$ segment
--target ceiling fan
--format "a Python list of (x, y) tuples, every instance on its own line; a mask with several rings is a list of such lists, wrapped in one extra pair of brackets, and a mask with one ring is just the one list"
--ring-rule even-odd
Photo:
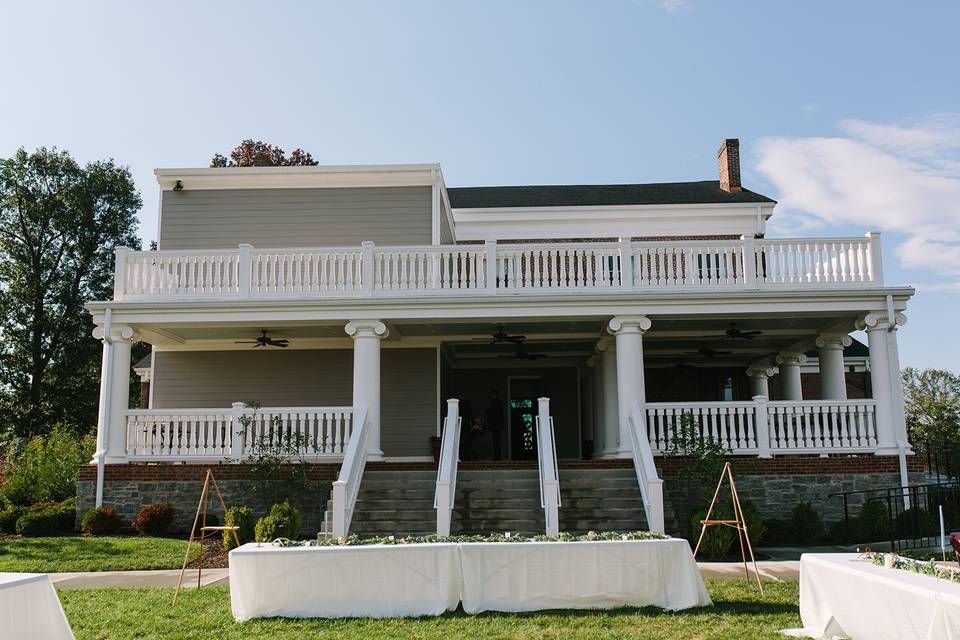
[(491, 334), (491, 338), (488, 344), (502, 344), (507, 343), (520, 344), (527, 339), (525, 335), (510, 335), (506, 333), (502, 324), (499, 324), (495, 332)]
[(756, 330), (750, 330), (744, 331), (736, 328), (735, 323), (730, 323), (730, 328), (725, 333), (727, 339), (734, 340), (751, 340), (762, 333), (762, 331)]
[(252, 341), (235, 341), (236, 344), (254, 344), (253, 348), (269, 346), (284, 348), (288, 347), (289, 343), (288, 339), (275, 339), (267, 336), (268, 330), (262, 328), (261, 332), (261, 336)]
[(694, 352), (689, 352), (684, 355), (698, 355), (705, 358), (713, 358), (719, 355), (727, 355), (732, 353), (732, 351), (723, 351), (712, 349), (705, 343), (702, 342), (698, 350)]

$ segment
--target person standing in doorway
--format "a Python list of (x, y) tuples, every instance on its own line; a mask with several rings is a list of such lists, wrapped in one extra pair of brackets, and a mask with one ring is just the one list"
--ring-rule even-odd
[(502, 436), (505, 426), (505, 420), (504, 407), (502, 402), (498, 395), (497, 390), (493, 389), (490, 392), (490, 402), (486, 410), (485, 415), (486, 428), (490, 431), (492, 440), (493, 450), (495, 460), (502, 460)]

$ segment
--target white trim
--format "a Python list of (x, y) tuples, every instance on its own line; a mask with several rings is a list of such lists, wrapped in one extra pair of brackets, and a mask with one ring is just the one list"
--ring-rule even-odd
[(436, 396), (437, 420), (436, 437), (442, 437), (442, 419), (443, 421), (442, 410), (441, 379), (442, 372), (441, 361), (441, 349), (439, 343), (436, 348)]
[(171, 190), (179, 179), (185, 190), (222, 189), (347, 187), (404, 186), (433, 185), (439, 163), (426, 164), (350, 165), (339, 165), (296, 167), (240, 167), (218, 168), (159, 168), (154, 171), (158, 183), (163, 190)]
[[(182, 343), (170, 344), (154, 344), (154, 350), (163, 352), (206, 351), (245, 351), (254, 348), (247, 344), (236, 344), (234, 338), (211, 340), (189, 340)], [(271, 347), (272, 351), (313, 350), (353, 349), (353, 339), (347, 336), (343, 338), (292, 338), (288, 347), (283, 349)], [(397, 340), (385, 339), (381, 340), (381, 348), (389, 349), (394, 348), (437, 348), (442, 339), (429, 336), (428, 338), (410, 338)], [(266, 351), (258, 347), (257, 351)]]
[(433, 183), (431, 190), (431, 244), (436, 246), (441, 244), (440, 233), (440, 219), (439, 215), (440, 211), (440, 185)]

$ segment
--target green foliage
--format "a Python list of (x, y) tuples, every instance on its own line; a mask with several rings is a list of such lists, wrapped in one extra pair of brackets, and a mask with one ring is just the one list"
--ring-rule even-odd
[(269, 542), (279, 538), (296, 539), (300, 536), (301, 518), (298, 510), (285, 501), (279, 504), (274, 504), (271, 508), (269, 515), (257, 521), (255, 528), (255, 539), (259, 542)]
[(938, 524), (933, 515), (928, 511), (919, 507), (914, 507), (905, 510), (896, 516), (894, 523), (894, 527), (898, 538), (909, 538), (933, 535), (937, 530)]
[(198, 539), (201, 535), (201, 530), (203, 526), (220, 526), (220, 519), (215, 513), (209, 512), (206, 514), (205, 521), (203, 517), (197, 520), (193, 531), (193, 536)]
[(871, 542), (889, 540), (891, 534), (889, 512), (886, 505), (880, 500), (870, 499), (863, 504), (860, 512), (854, 521), (853, 532), (855, 536), (855, 542)]
[(254, 540), (255, 533), (256, 519), (253, 512), (249, 507), (233, 507), (227, 510), (226, 519), (226, 525), (231, 526), (237, 526), (236, 539), (231, 531), (223, 531), (223, 544), (228, 550), (236, 547), (237, 539), (241, 545)]
[(260, 141), (247, 139), (231, 151), (229, 160), (221, 154), (215, 154), (211, 161), (211, 167), (247, 167), (270, 166), (314, 166), (318, 164), (309, 153), (297, 148), (287, 157), (282, 148)]
[(684, 413), (676, 423), (663, 454), (665, 458), (678, 458), (683, 460), (683, 473), (671, 479), (671, 484), (679, 489), (678, 499), (674, 503), (674, 509), (680, 522), (688, 521), (693, 517), (695, 508), (707, 501), (723, 470), (728, 452), (720, 443), (702, 435), (696, 417), (690, 413)]
[(824, 533), (824, 524), (821, 515), (810, 502), (804, 501), (794, 506), (791, 515), (790, 523), (792, 527), (794, 538), (797, 544), (806, 545), (814, 544), (820, 540)]
[(19, 518), (26, 513), (27, 509), (21, 506), (11, 506), (4, 509), (0, 510), (0, 533), (8, 534), (12, 534), (16, 533), (16, 523)]
[(58, 503), (39, 503), (25, 510), (16, 522), (16, 533), (25, 536), (56, 535), (66, 534), (74, 531), (76, 516), (75, 499), (68, 499)]
[(92, 337), (92, 319), (83, 306), (87, 301), (112, 299), (115, 246), (139, 247), (136, 215), (142, 203), (129, 170), (109, 160), (79, 165), (68, 153), (42, 147), (31, 154), (20, 148), (11, 158), (0, 160), (0, 357), (0, 434), (11, 431), (25, 437), (47, 433), (52, 425), (60, 423), (79, 433), (87, 430), (96, 422), (101, 351), (98, 341)]
[(62, 425), (56, 427), (46, 436), (36, 436), (30, 439), (24, 448), (12, 461), (5, 470), (5, 482), (1, 491), (6, 504), (24, 506), (46, 501), (58, 501), (75, 497), (79, 468), (90, 461), (95, 445), (94, 435), (77, 436)]
[[(284, 429), (281, 418), (276, 415), (269, 423), (264, 424), (259, 415), (260, 403), (251, 402), (246, 404), (253, 409), (253, 413), (243, 415), (240, 419), (241, 427), (250, 439), (250, 452), (244, 462), (249, 466), (254, 480), (253, 491), (266, 502), (274, 504), (286, 501), (297, 495), (301, 495), (310, 489), (309, 468), (303, 456), (306, 446), (305, 436), (293, 430)], [(255, 430), (256, 437), (250, 436)]]
[(353, 546), (376, 545), (432, 544), (441, 543), (491, 543), (552, 542), (662, 540), (670, 537), (663, 534), (647, 531), (615, 532), (600, 532), (590, 531), (584, 534), (573, 534), (563, 531), (557, 536), (536, 535), (532, 536), (508, 533), (498, 533), (487, 535), (453, 535), (449, 536), (421, 535), (398, 537), (393, 535), (361, 537), (355, 534), (338, 538), (327, 537), (314, 540), (294, 541), (284, 539), (277, 543), (280, 547), (301, 546)]
[(910, 441), (921, 449), (933, 443), (957, 443), (960, 438), (960, 376), (948, 371), (935, 369), (918, 370), (913, 368), (907, 368), (902, 371), (906, 422)]
[(116, 535), (121, 529), (123, 525), (122, 518), (110, 507), (96, 507), (88, 510), (84, 516), (81, 525), (81, 530), (86, 533), (95, 536), (105, 536)]
[(143, 535), (156, 536), (160, 536), (166, 534), (174, 520), (175, 512), (173, 505), (169, 502), (152, 504), (148, 505), (142, 508), (132, 522), (133, 528)]
[[(735, 542), (738, 538), (736, 529), (725, 525), (716, 525), (707, 527), (703, 534), (703, 538), (699, 539), (703, 528), (702, 522), (707, 516), (706, 508), (693, 513), (689, 521), (689, 532), (690, 540), (694, 541), (701, 540), (696, 554), (698, 559), (711, 559), (724, 558), (728, 556)], [(714, 509), (711, 519), (733, 519), (732, 513), (721, 509)]]

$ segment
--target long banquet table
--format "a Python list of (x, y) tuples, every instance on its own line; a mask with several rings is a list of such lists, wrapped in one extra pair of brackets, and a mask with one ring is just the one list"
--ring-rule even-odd
[(596, 609), (629, 606), (655, 606), (670, 610), (710, 605), (711, 602), (687, 541), (678, 539), (629, 541), (491, 543), (465, 543), (460, 546), (463, 571), (463, 608), (468, 614), (490, 610), (511, 612), (569, 608)]
[(960, 640), (960, 584), (900, 569), (887, 569), (855, 554), (804, 554), (801, 558), (800, 581), (800, 613), (804, 628), (790, 634), (819, 638), (848, 637), (854, 640)]
[(54, 588), (46, 574), (15, 573), (0, 573), (0, 640), (73, 640), (74, 636)]

